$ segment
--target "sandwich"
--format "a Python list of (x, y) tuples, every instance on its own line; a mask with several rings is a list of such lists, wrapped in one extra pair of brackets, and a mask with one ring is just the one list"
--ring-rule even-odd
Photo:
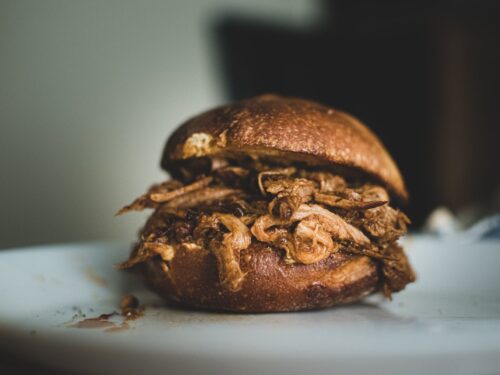
[(398, 239), (406, 233), (410, 219), (399, 209), (408, 201), (408, 193), (397, 166), (378, 138), (356, 118), (344, 112), (307, 100), (269, 95), (264, 95), (210, 110), (186, 121), (168, 138), (161, 160), (161, 167), (170, 174), (171, 180), (151, 186), (147, 192), (117, 213), (153, 209), (127, 261), (120, 264), (119, 268), (140, 270), (150, 287), (172, 304), (199, 309), (238, 312), (271, 312), (309, 310), (353, 302), (378, 291), (389, 298), (416, 278)]

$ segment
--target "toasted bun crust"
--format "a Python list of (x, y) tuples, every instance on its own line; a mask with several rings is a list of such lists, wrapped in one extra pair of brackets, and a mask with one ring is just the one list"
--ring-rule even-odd
[(260, 243), (253, 243), (250, 247), (242, 251), (240, 265), (246, 275), (240, 290), (236, 292), (228, 291), (219, 282), (215, 257), (210, 251), (201, 248), (193, 249), (179, 247), (168, 271), (164, 267), (160, 258), (152, 258), (143, 265), (146, 278), (151, 287), (168, 301), (186, 306), (211, 310), (220, 310), (236, 312), (272, 312), (305, 310), (329, 307), (334, 305), (343, 304), (357, 300), (377, 289), (379, 281), (377, 266), (369, 257), (336, 253), (323, 261), (309, 265), (284, 263), (278, 251)]
[(217, 108), (204, 113), (189, 120), (179, 127), (169, 139), (163, 153), (161, 164), (164, 169), (175, 174), (180, 161), (196, 157), (211, 156), (230, 156), (247, 155), (254, 157), (281, 159), (285, 161), (300, 161), (312, 165), (325, 166), (348, 173), (359, 174), (369, 177), (383, 184), (398, 200), (407, 201), (408, 195), (402, 177), (395, 163), (378, 138), (364, 125), (357, 119), (348, 114), (311, 101), (294, 98), (287, 98), (271, 95), (265, 95)]

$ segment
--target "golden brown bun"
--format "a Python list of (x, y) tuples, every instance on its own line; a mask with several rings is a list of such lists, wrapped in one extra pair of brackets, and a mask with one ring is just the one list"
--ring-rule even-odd
[(163, 154), (161, 165), (167, 171), (175, 174), (179, 161), (195, 157), (222, 155), (231, 156), (246, 155), (290, 161), (301, 161), (311, 165), (325, 166), (348, 173), (359, 174), (370, 177), (383, 184), (400, 200), (406, 201), (408, 196), (402, 177), (396, 165), (378, 138), (364, 125), (357, 119), (346, 113), (307, 100), (269, 95), (264, 95), (211, 110), (189, 120), (178, 128), (168, 141)]
[(189, 249), (183, 246), (177, 250), (168, 272), (163, 268), (161, 259), (153, 258), (145, 263), (144, 271), (148, 282), (154, 290), (169, 301), (186, 306), (212, 310), (220, 310), (236, 312), (270, 312), (308, 310), (343, 304), (357, 300), (377, 289), (379, 282), (377, 267), (369, 257), (336, 253), (323, 261), (309, 265), (284, 263), (279, 251), (258, 243), (253, 243), (250, 247), (242, 251), (240, 266), (246, 275), (240, 290), (236, 292), (229, 291), (220, 285), (215, 256), (206, 249)]

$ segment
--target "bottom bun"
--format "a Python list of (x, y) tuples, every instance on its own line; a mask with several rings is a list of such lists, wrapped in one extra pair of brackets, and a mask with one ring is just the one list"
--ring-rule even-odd
[(230, 291), (220, 284), (215, 256), (209, 251), (202, 248), (190, 248), (182, 246), (176, 250), (175, 256), (168, 267), (160, 258), (154, 258), (144, 263), (144, 271), (147, 281), (154, 290), (170, 302), (183, 306), (212, 310), (239, 312), (278, 312), (317, 309), (356, 301), (378, 289), (380, 278), (376, 262), (365, 256), (353, 255), (339, 252), (320, 262), (308, 265), (300, 264), (286, 264), (279, 252), (263, 244), (253, 243), (250, 247), (242, 251), (240, 265), (245, 277), (240, 289), (236, 291)]

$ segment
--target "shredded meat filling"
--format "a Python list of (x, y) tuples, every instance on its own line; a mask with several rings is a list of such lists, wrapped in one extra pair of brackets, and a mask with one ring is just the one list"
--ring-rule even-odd
[(259, 172), (257, 176), (258, 185), (261, 193), (266, 196), (266, 190), (263, 183), (263, 179), (266, 177), (273, 176), (289, 176), (293, 174), (296, 170), (295, 168), (291, 167), (288, 168), (274, 169)]
[(301, 263), (308, 264), (317, 262), (327, 258), (332, 253), (340, 249), (340, 244), (332, 239), (332, 233), (327, 230), (320, 222), (319, 217), (312, 215), (299, 222), (294, 232), (292, 245), (289, 249), (289, 257), (294, 260)]
[[(360, 230), (344, 221), (340, 216), (318, 205), (310, 205), (302, 204), (289, 220), (276, 218), (271, 215), (265, 215), (258, 218), (252, 227), (252, 233), (259, 240), (282, 248), (286, 251), (287, 261), (308, 264), (320, 261), (326, 258), (332, 253), (338, 250), (342, 241), (360, 245), (369, 245), (370, 241)], [(285, 228), (295, 222), (299, 222), (292, 234)]]
[[(240, 220), (233, 215), (227, 214), (216, 213), (209, 216), (203, 216), (198, 226), (195, 230), (197, 237), (202, 237), (208, 229), (217, 231), (215, 236), (209, 243), (209, 247), (215, 256), (217, 260), (220, 282), (230, 290), (235, 291), (239, 290), (244, 279), (244, 275), (240, 267), (240, 251), (246, 249), (251, 244), (251, 235), (247, 226)], [(219, 235), (221, 233), (220, 226), (229, 232), (223, 234), (221, 239)]]
[(151, 194), (164, 194), (182, 188), (182, 182), (175, 180), (171, 180), (169, 181), (151, 186), (147, 193), (146, 193), (134, 200), (131, 204), (127, 205), (119, 210), (116, 215), (121, 215), (128, 212), (133, 211), (141, 211), (147, 208), (153, 208), (157, 207), (157, 203), (150, 199)]
[(136, 246), (131, 257), (126, 261), (118, 265), (118, 268), (123, 269), (132, 267), (137, 264), (145, 261), (154, 256), (159, 255), (164, 262), (168, 263), (173, 259), (174, 255), (174, 249), (172, 245), (156, 242), (142, 242)]
[(213, 179), (211, 176), (200, 179), (191, 184), (187, 185), (175, 190), (166, 192), (154, 192), (149, 195), (150, 200), (157, 203), (166, 202), (176, 198), (203, 188), (208, 186)]
[(371, 201), (355, 200), (346, 199), (341, 196), (337, 195), (320, 193), (316, 193), (314, 197), (315, 201), (333, 208), (345, 209), (350, 210), (365, 210), (381, 206), (387, 203), (387, 201), (381, 201), (375, 200)]
[(406, 233), (409, 220), (404, 213), (391, 207), (388, 193), (382, 186), (358, 181), (351, 181), (327, 171), (309, 171), (295, 167), (269, 167), (259, 161), (248, 162), (219, 159), (211, 162), (209, 170), (203, 172), (206, 176), (188, 184), (175, 180), (152, 186), (148, 192), (120, 210), (118, 214), (130, 211), (151, 208), (155, 210), (143, 230), (138, 244), (127, 261), (121, 264), (120, 268), (129, 268), (155, 257), (162, 258), (167, 270), (178, 246), (187, 246), (194, 249), (203, 247), (211, 251), (217, 262), (220, 283), (229, 290), (238, 291), (246, 278), (240, 267), (240, 252), (250, 246), (253, 240), (263, 242), (283, 253), (285, 262), (292, 263), (312, 264), (326, 259), (332, 254), (339, 251), (369, 256), (380, 263), (383, 293), (387, 296), (414, 280), (414, 275), (401, 248), (396, 243), (397, 239)]
[(201, 189), (178, 196), (171, 200), (166, 203), (166, 207), (185, 208), (190, 208), (195, 207), (202, 204), (209, 204), (218, 201), (226, 199), (231, 196), (243, 195), (244, 194), (243, 190), (221, 187), (206, 187)]
[(279, 179), (266, 183), (264, 188), (266, 192), (271, 194), (275, 197), (269, 205), (269, 211), (272, 215), (274, 211), (281, 218), (285, 220), (290, 219), (296, 210), (304, 203), (310, 202), (316, 189), (314, 182), (300, 178), (298, 179)]

